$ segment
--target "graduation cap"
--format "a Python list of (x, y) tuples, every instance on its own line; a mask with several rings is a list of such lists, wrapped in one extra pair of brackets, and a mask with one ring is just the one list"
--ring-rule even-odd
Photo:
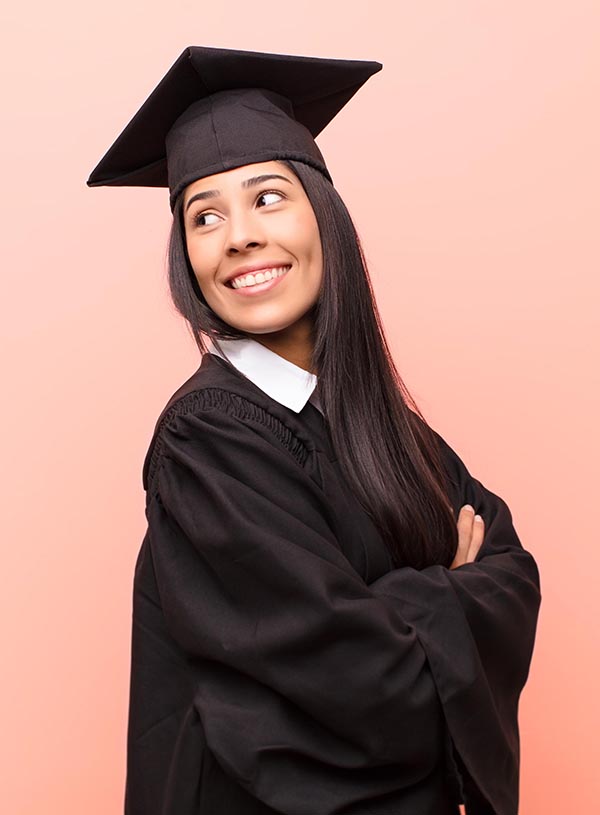
[(187, 185), (200, 178), (247, 164), (280, 159), (296, 159), (315, 167), (331, 181), (324, 159), (314, 139), (369, 78), (384, 67), (380, 62), (321, 58), (195, 46), (189, 46), (182, 53), (89, 176), (87, 185), (169, 187), (171, 212), (179, 194)]

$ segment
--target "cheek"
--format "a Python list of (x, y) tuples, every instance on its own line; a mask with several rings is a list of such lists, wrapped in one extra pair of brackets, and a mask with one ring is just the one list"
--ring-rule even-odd
[(311, 260), (320, 274), (322, 270), (322, 249), (319, 231), (316, 221), (313, 219), (307, 229), (307, 241), (308, 251)]
[(193, 241), (187, 241), (187, 250), (188, 256), (194, 270), (198, 269), (199, 264), (200, 254), (197, 247)]
[(312, 212), (296, 218), (290, 231), (299, 253), (313, 262), (321, 262), (322, 255), (320, 237), (317, 223)]
[(215, 266), (215, 254), (214, 247), (211, 249), (209, 240), (200, 242), (189, 238), (186, 242), (188, 256), (195, 275), (199, 282), (209, 279), (213, 273)]

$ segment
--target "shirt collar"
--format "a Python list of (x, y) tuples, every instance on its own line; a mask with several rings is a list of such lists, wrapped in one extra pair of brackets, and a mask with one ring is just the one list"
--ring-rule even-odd
[(287, 360), (250, 337), (237, 340), (218, 340), (221, 351), (208, 339), (209, 352), (228, 359), (231, 364), (247, 377), (260, 389), (276, 401), (298, 413), (302, 410), (308, 401), (323, 412), (315, 389), (318, 381), (317, 376)]

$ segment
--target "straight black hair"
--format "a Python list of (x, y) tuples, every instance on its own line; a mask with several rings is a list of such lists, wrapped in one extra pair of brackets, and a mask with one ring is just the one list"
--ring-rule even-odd
[[(302, 162), (287, 160), (282, 161), (299, 179), (316, 215), (322, 245), (323, 269), (321, 290), (314, 308), (312, 370), (318, 374), (318, 393), (334, 449), (351, 490), (375, 524), (389, 550), (395, 567), (410, 566), (418, 570), (437, 563), (449, 567), (456, 553), (458, 534), (438, 441), (403, 382), (393, 361), (379, 314), (360, 239), (347, 208), (332, 184), (317, 170)], [(233, 339), (253, 336), (224, 322), (206, 303), (192, 269), (187, 252), (182, 192), (175, 204), (168, 248), (168, 277), (172, 300), (178, 312), (184, 317), (202, 355), (208, 350), (202, 335), (217, 339)]]

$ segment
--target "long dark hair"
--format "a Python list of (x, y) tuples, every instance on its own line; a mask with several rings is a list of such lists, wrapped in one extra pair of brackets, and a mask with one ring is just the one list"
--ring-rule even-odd
[[(282, 162), (299, 178), (315, 213), (320, 232), (323, 260), (322, 286), (314, 311), (312, 370), (318, 373), (318, 392), (332, 444), (351, 489), (380, 532), (396, 567), (409, 566), (419, 569), (438, 563), (448, 567), (454, 558), (458, 539), (456, 523), (448, 494), (438, 441), (401, 379), (391, 355), (376, 303), (360, 240), (346, 206), (332, 184), (319, 171), (302, 162), (287, 160)], [(202, 334), (219, 339), (232, 339), (252, 336), (225, 323), (205, 302), (187, 255), (182, 192), (175, 204), (168, 248), (168, 276), (172, 299), (177, 310), (185, 319), (202, 354), (208, 350)]]

